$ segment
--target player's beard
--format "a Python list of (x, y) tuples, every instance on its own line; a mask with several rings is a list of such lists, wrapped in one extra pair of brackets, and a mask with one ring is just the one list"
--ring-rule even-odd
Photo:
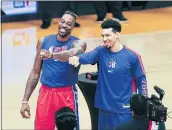
[(62, 35), (59, 33), (59, 35), (63, 38), (65, 38), (71, 34), (71, 32), (66, 32), (66, 33)]
[(111, 46), (107, 46), (108, 49), (111, 49)]
[(111, 45), (105, 44), (104, 43), (104, 47), (107, 47), (105, 48), (110, 49), (111, 47)]

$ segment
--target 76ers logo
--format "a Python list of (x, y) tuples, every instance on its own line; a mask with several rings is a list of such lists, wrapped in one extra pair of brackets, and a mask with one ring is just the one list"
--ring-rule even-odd
[[(48, 52), (54, 53), (63, 51), (67, 50), (68, 47), (66, 46), (58, 47), (54, 46), (50, 46), (48, 50), (50, 51)], [(54, 61), (59, 61), (56, 59), (54, 59)]]
[(111, 68), (115, 68), (116, 64), (114, 61), (110, 61), (109, 64), (110, 69)]
[(59, 52), (67, 50), (67, 46), (58, 47), (54, 46), (50, 46), (49, 49), (49, 51), (52, 53)]

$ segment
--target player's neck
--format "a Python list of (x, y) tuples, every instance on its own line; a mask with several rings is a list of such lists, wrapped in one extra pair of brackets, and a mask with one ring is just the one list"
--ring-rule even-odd
[(65, 37), (61, 37), (61, 36), (57, 34), (57, 40), (61, 42), (65, 42), (69, 39), (71, 35), (69, 35)]
[(111, 52), (120, 52), (118, 51), (122, 50), (123, 46), (118, 40), (110, 49)]

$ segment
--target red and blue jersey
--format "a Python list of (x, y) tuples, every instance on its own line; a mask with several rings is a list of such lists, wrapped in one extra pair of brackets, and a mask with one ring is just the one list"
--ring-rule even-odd
[(79, 55), (79, 58), (80, 64), (88, 64), (99, 63), (99, 69), (97, 85), (95, 100), (95, 106), (100, 109), (103, 110), (110, 111), (116, 113), (126, 113), (131, 112), (129, 108), (129, 105), (130, 99), (133, 93), (138, 91), (139, 93), (144, 95), (147, 96), (147, 84), (146, 80), (145, 71), (142, 63), (141, 56), (124, 45), (123, 49), (118, 52), (112, 52), (108, 49), (102, 46), (99, 46), (92, 51)]
[[(62, 87), (71, 86), (77, 83), (78, 77), (79, 67), (74, 67), (67, 62), (63, 62), (58, 60), (52, 59), (44, 59), (43, 61), (42, 68), (42, 72), (40, 82), (43, 84), (47, 86), (54, 87)], [(50, 35), (46, 37), (45, 37), (42, 44), (42, 49), (44, 49), (48, 50), (52, 52), (59, 52), (71, 49), (72, 43), (73, 41), (78, 39), (77, 37), (71, 36), (66, 42), (62, 42), (57, 40), (57, 35)]]

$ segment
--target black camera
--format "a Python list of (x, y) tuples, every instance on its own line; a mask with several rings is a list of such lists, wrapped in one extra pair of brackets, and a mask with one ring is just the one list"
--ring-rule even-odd
[(167, 118), (167, 107), (165, 107), (162, 103), (163, 96), (165, 95), (165, 92), (160, 88), (156, 86), (154, 86), (154, 90), (158, 93), (160, 97), (159, 98), (155, 95), (153, 94), (152, 93), (151, 98), (147, 98), (148, 103), (147, 104), (147, 109), (146, 118), (150, 119), (151, 121), (155, 121), (156, 123), (165, 122)]

